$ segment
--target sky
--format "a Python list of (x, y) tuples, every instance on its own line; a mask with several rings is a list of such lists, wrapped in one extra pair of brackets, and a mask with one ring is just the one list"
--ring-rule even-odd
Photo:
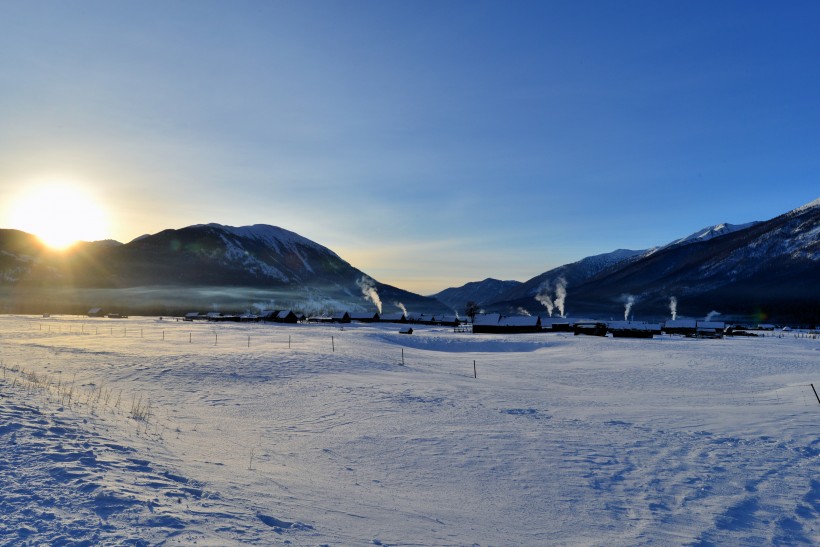
[(820, 3), (813, 1), (433, 1), (96, 1), (0, 0), (0, 227), (37, 230), (33, 217), (56, 219), (69, 201), (43, 185), (69, 187), (96, 209), (73, 217), (98, 217), (93, 238), (127, 241), (144, 234), (209, 222), (238, 226), (262, 223), (289, 229), (328, 247), (377, 280), (423, 294), (490, 277), (524, 281), (554, 267), (618, 248), (641, 249), (667, 243), (710, 225), (768, 219), (820, 197), (820, 69)]

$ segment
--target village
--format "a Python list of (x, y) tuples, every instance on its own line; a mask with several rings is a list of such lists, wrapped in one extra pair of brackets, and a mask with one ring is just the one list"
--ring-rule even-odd
[[(452, 327), (454, 332), (480, 334), (517, 334), (558, 332), (594, 336), (609, 336), (617, 338), (650, 338), (663, 335), (676, 335), (700, 338), (722, 338), (726, 336), (760, 336), (773, 331), (790, 332), (792, 328), (763, 323), (754, 325), (736, 324), (707, 319), (672, 319), (662, 322), (652, 322), (629, 320), (605, 321), (559, 317), (542, 317), (538, 315), (505, 315), (497, 313), (478, 313), (472, 317), (462, 318), (457, 315), (414, 313), (345, 312), (329, 315), (309, 315), (292, 310), (264, 310), (259, 313), (226, 314), (219, 312), (190, 312), (175, 320), (243, 323), (262, 322), (285, 324), (315, 324), (390, 323), (406, 326), (399, 331), (404, 334), (413, 334), (408, 325), (419, 325)], [(87, 312), (88, 317), (116, 319), (124, 319), (129, 316), (115, 312), (107, 313), (101, 308), (92, 308)], [(817, 337), (816, 332), (809, 328), (808, 333)]]

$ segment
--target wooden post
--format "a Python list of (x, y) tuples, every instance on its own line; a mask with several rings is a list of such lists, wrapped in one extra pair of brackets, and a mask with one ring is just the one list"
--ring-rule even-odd
[(162, 334), (162, 339), (164, 342), (165, 338), (165, 332), (163, 329)]
[(406, 365), (405, 364), (404, 355), (404, 351), (402, 347), (401, 350), (402, 366)]
[(249, 348), (250, 346), (250, 335), (248, 335), (247, 347)]
[(475, 359), (473, 363), (474, 365), (474, 378), (478, 379), (477, 378), (477, 371), (476, 366), (476, 362)]
[(218, 333), (215, 333), (215, 343), (214, 345), (216, 346), (218, 342)]
[(812, 387), (812, 388), (817, 399), (819, 404), (820, 404), (820, 396), (818, 396), (818, 394), (813, 384), (813, 383), (809, 385)]
[(288, 338), (288, 348), (291, 349), (291, 335), (289, 335)]
[(332, 344), (332, 351), (335, 352), (335, 343), (334, 338), (335, 337), (331, 336)]
[(189, 332), (189, 344), (192, 343), (192, 334), (193, 333)]

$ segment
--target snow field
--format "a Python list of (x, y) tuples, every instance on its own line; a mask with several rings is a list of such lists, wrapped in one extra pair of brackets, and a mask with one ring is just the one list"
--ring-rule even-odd
[[(430, 326), (402, 336), (397, 325), (306, 326), (188, 323), (142, 318), (119, 320), (0, 316), (0, 413), (0, 447), (14, 456), (0, 464), (0, 543), (79, 541), (108, 543), (362, 545), (610, 545), (815, 544), (820, 542), (817, 420), (820, 408), (808, 383), (820, 384), (820, 341), (801, 337), (695, 340), (674, 337), (634, 340), (559, 335), (472, 335)], [(69, 381), (79, 388), (70, 405), (63, 394)], [(134, 401), (150, 408), (135, 420)]]

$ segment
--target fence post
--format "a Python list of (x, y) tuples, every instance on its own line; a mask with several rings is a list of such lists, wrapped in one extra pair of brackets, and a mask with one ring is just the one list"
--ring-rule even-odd
[(402, 366), (406, 365), (405, 364), (404, 355), (404, 351), (402, 347), (401, 350)]
[(335, 343), (334, 338), (335, 337), (331, 336), (332, 344), (332, 351), (335, 352)]
[(477, 378), (477, 371), (476, 366), (476, 362), (474, 359), (473, 363), (474, 367), (474, 378), (478, 379)]

